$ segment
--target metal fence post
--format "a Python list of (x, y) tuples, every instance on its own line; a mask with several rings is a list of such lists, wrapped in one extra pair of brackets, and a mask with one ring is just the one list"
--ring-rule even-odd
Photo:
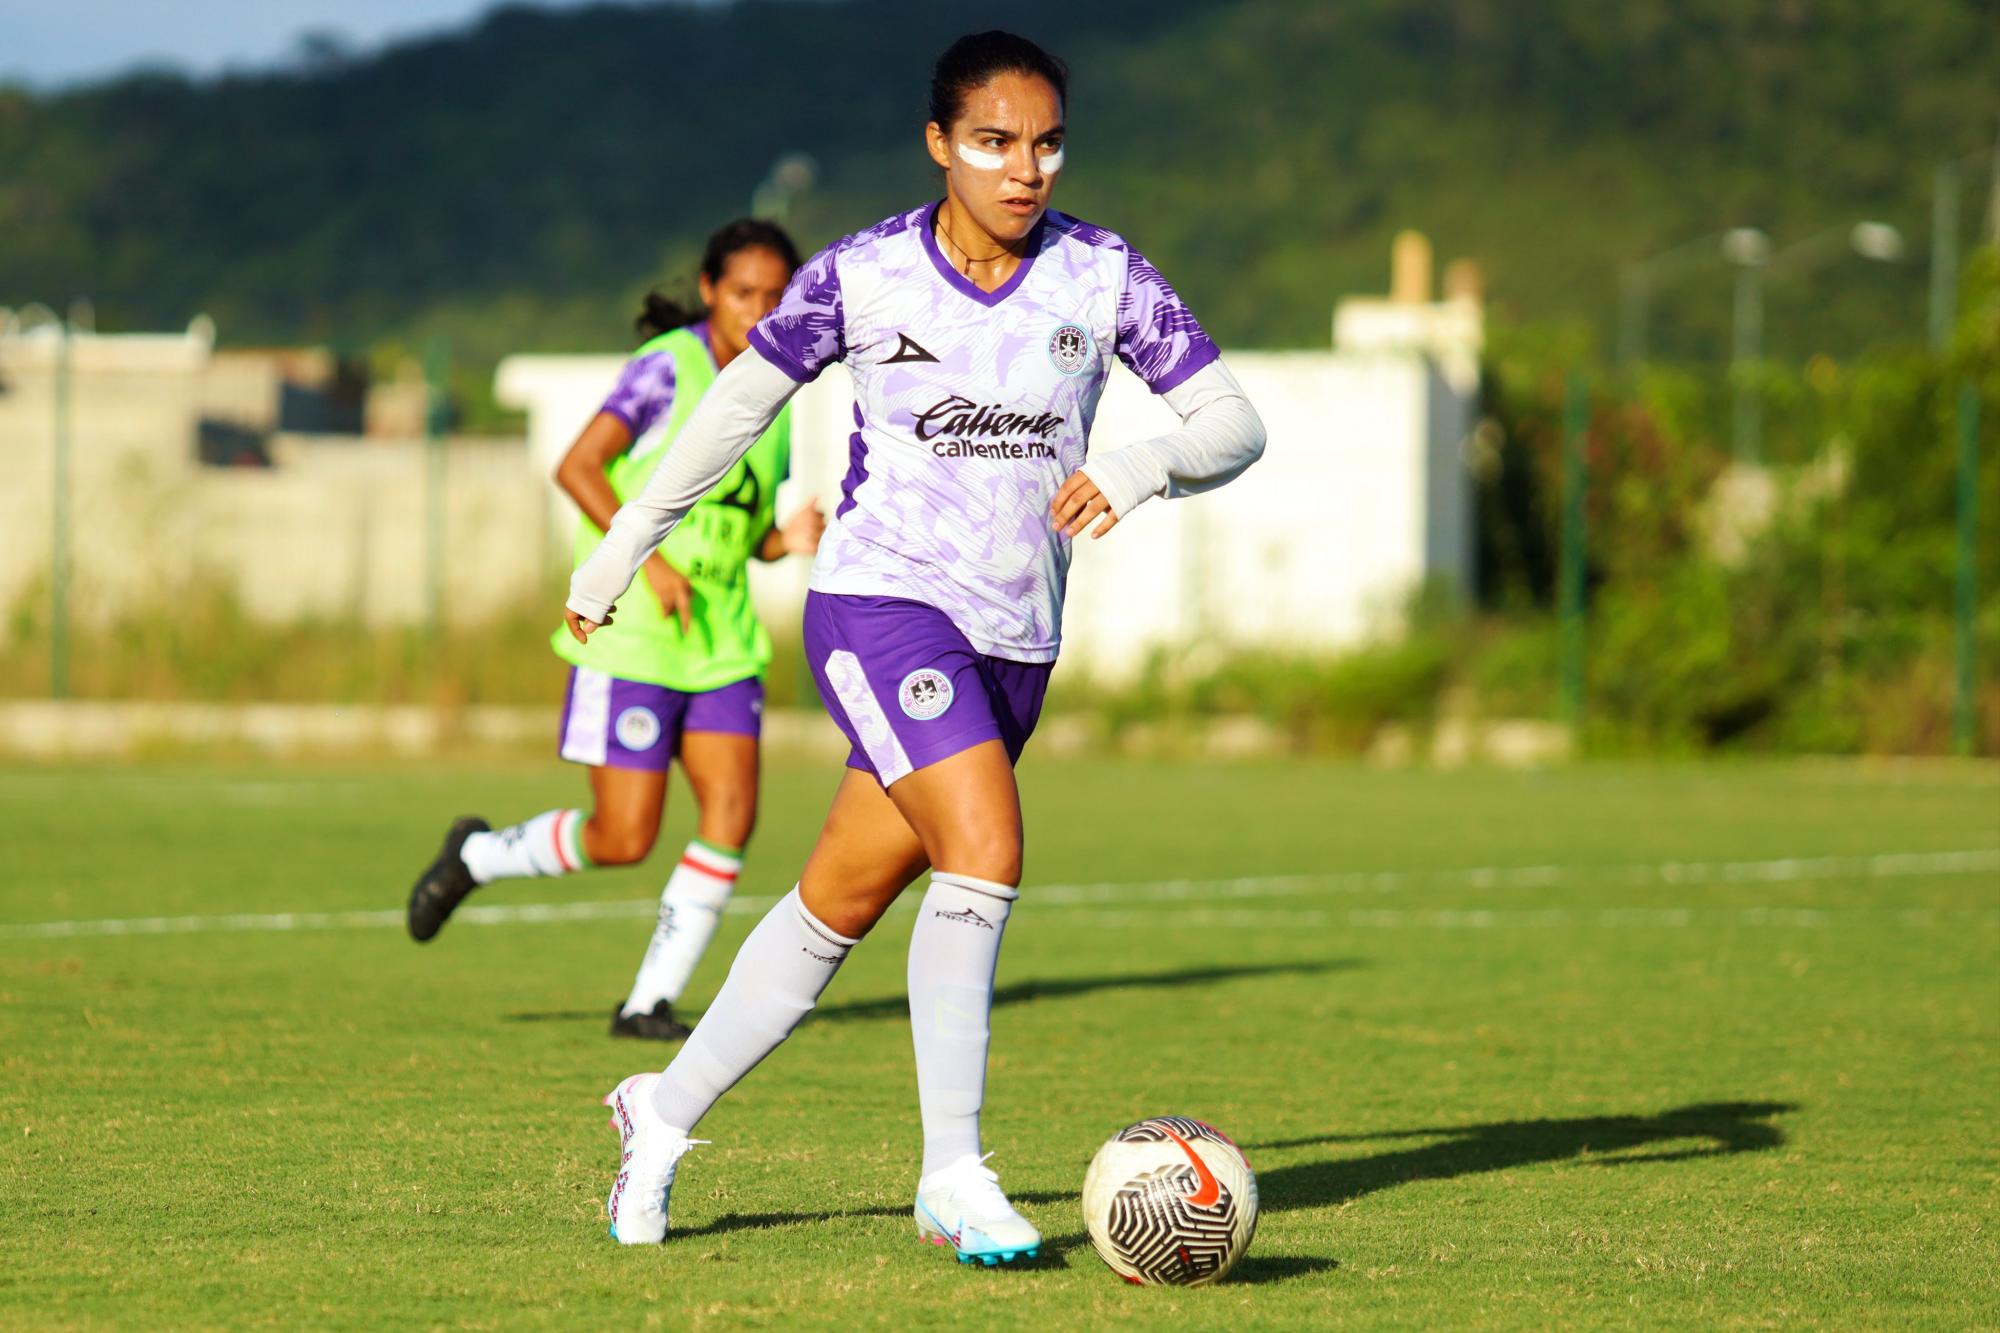
[(54, 413), (51, 581), (50, 695), (56, 700), (67, 698), (70, 691), (71, 502), (72, 412), (72, 334), (67, 320), (59, 324), (54, 381)]
[(1972, 379), (1961, 383), (1957, 412), (1958, 434), (1956, 581), (1955, 614), (1956, 682), (1953, 716), (1953, 750), (1960, 755), (1971, 755), (1975, 749), (1976, 621), (1976, 553), (1979, 397)]
[(425, 521), (426, 625), (433, 638), (441, 632), (443, 620), (446, 519), (446, 461), (444, 435), (448, 399), (449, 345), (441, 336), (428, 342), (425, 361), (427, 392), (425, 423)]
[(1954, 160), (1937, 164), (1934, 174), (1931, 262), (1929, 292), (1929, 337), (1932, 348), (1941, 348), (1948, 342), (1956, 313), (1960, 194), (1958, 165)]
[(1562, 719), (1573, 729), (1581, 724), (1584, 706), (1586, 523), (1584, 502), (1587, 479), (1582, 447), (1589, 420), (1588, 390), (1580, 373), (1572, 371), (1568, 380), (1564, 427), (1558, 602), (1559, 612), (1559, 694)]

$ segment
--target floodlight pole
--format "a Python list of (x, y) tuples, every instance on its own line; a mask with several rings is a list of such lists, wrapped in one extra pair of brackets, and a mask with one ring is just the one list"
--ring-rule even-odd
[(1620, 297), (1620, 316), (1618, 336), (1618, 360), (1621, 367), (1632, 368), (1642, 363), (1646, 355), (1646, 326), (1649, 314), (1651, 287), (1650, 273), (1640, 263), (1625, 266), (1619, 275)]
[(1731, 369), (1735, 395), (1733, 430), (1734, 453), (1739, 463), (1761, 463), (1762, 407), (1760, 386), (1755, 383), (1756, 364), (1763, 356), (1763, 275), (1814, 256), (1828, 257), (1835, 251), (1834, 238), (1844, 236), (1848, 248), (1859, 257), (1876, 262), (1898, 262), (1905, 251), (1901, 232), (1885, 222), (1863, 220), (1846, 227), (1827, 228), (1774, 254), (1766, 234), (1753, 228), (1740, 228), (1724, 236), (1724, 256), (1738, 267), (1734, 303), (1734, 332)]
[(750, 202), (750, 216), (782, 222), (787, 219), (793, 201), (812, 187), (818, 178), (818, 164), (811, 155), (799, 151), (780, 155), (775, 159), (765, 177), (753, 190)]
[(1618, 358), (1621, 366), (1629, 369), (1643, 362), (1648, 354), (1647, 339), (1654, 272), (1692, 255), (1706, 252), (1713, 256), (1720, 233), (1707, 233), (1624, 265), (1619, 274)]
[(1737, 463), (1756, 463), (1761, 457), (1761, 398), (1753, 384), (1754, 367), (1762, 353), (1762, 270), (1771, 258), (1769, 236), (1754, 227), (1739, 227), (1725, 234), (1722, 243), (1722, 256), (1738, 270), (1734, 285), (1730, 379), (1733, 387), (1732, 450)]
[(1739, 265), (1734, 291), (1731, 372), (1733, 384), (1733, 452), (1738, 462), (1755, 464), (1761, 460), (1762, 411), (1761, 396), (1752, 382), (1756, 364), (1762, 357), (1762, 262), (1747, 262)]

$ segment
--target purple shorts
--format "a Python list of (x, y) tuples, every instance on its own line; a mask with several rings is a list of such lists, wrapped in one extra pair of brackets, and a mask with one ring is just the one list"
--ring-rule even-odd
[(874, 774), (885, 787), (912, 772), (989, 740), (1002, 740), (1011, 759), (1017, 760), (1039, 717), (1053, 663), (1022, 663), (981, 654), (942, 611), (923, 603), (902, 598), (827, 594), (809, 591), (804, 612), (804, 644), (822, 701), (853, 747), (847, 766)]
[(718, 732), (759, 737), (764, 693), (762, 681), (753, 677), (703, 692), (681, 692), (659, 685), (616, 678), (588, 668), (571, 667), (560, 733), (560, 757), (591, 766), (665, 772), (678, 752), (685, 732)]

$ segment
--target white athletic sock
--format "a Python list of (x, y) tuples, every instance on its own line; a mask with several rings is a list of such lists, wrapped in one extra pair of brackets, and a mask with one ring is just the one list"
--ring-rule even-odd
[(482, 885), (501, 878), (558, 876), (586, 868), (591, 864), (583, 850), (582, 830), (588, 816), (581, 810), (563, 809), (547, 811), (515, 826), (492, 832), (475, 833), (466, 838), (460, 855), (475, 882)]
[(714, 935), (743, 863), (740, 850), (725, 850), (697, 839), (690, 843), (664, 889), (656, 927), (622, 1012), (626, 1015), (650, 1013), (659, 1001), (676, 1002)]
[(719, 1099), (783, 1041), (809, 1013), (856, 941), (829, 929), (804, 907), (796, 887), (757, 924), (739, 951), (722, 988), (679, 1053), (660, 1078), (653, 1093), (653, 1106), (668, 1126), (687, 1134)]
[(910, 940), (908, 987), (924, 1142), (924, 1176), (968, 1155), (981, 1153), (979, 1119), (982, 1104), (994, 979), (1002, 936), (1017, 889), (964, 875), (934, 872)]

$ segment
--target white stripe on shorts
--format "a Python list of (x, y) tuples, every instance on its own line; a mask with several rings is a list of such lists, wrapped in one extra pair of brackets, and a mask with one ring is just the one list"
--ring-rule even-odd
[(864, 752), (884, 788), (912, 771), (912, 765), (886, 714), (873, 692), (856, 655), (849, 650), (834, 650), (825, 662), (825, 672), (843, 709), (854, 727)]
[(560, 750), (561, 759), (593, 766), (602, 766), (606, 763), (610, 720), (612, 677), (602, 672), (576, 666), (572, 680), (568, 718)]

